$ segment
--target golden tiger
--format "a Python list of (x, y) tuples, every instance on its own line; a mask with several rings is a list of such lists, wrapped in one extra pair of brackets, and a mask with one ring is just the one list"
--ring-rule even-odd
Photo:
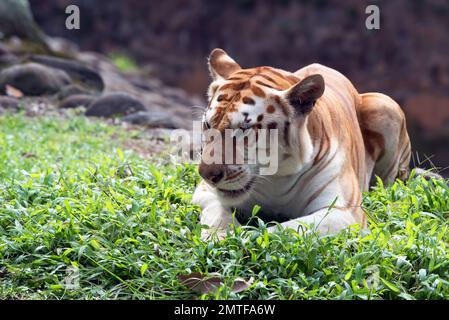
[[(367, 225), (365, 214), (361, 207), (362, 192), (368, 190), (374, 176), (378, 176), (385, 183), (391, 183), (397, 178), (403, 179), (408, 176), (411, 148), (404, 114), (399, 105), (388, 96), (376, 92), (360, 94), (346, 77), (334, 69), (318, 64), (309, 65), (293, 73), (270, 67), (262, 67), (243, 69), (222, 49), (214, 49), (209, 56), (209, 67), (213, 80), (209, 88), (209, 103), (203, 117), (204, 128), (213, 128), (223, 133), (225, 129), (250, 128), (257, 131), (264, 128), (278, 130), (278, 170), (274, 175), (260, 176), (257, 165), (211, 163), (210, 158), (216, 145), (213, 140), (207, 141), (203, 147), (198, 172), (203, 179), (195, 190), (192, 202), (202, 207), (201, 223), (209, 226), (202, 235), (205, 239), (215, 232), (219, 237), (224, 237), (229, 226), (240, 223), (233, 218), (234, 210), (241, 221), (250, 218), (255, 204), (261, 207), (259, 215), (266, 220), (280, 221), (280, 226), (300, 231), (302, 224), (313, 226), (322, 234), (335, 233), (351, 225), (358, 224), (363, 228)], [(274, 231), (275, 226), (268, 229)]]

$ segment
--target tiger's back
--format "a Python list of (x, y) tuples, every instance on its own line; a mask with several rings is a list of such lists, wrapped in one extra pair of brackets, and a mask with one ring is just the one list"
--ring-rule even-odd
[[(321, 111), (320, 115), (311, 113), (309, 120), (309, 132), (315, 132), (316, 124), (326, 117), (323, 113), (330, 112), (332, 131), (340, 137), (338, 139), (351, 155), (350, 159), (357, 176), (359, 176), (361, 190), (366, 191), (369, 185), (374, 183), (373, 178), (378, 175), (384, 183), (392, 183), (396, 178), (405, 179), (409, 173), (409, 165), (411, 154), (411, 145), (407, 130), (405, 115), (400, 106), (391, 98), (383, 93), (371, 92), (359, 94), (349, 79), (337, 71), (319, 64), (312, 64), (295, 72), (296, 76), (303, 77), (318, 73), (322, 75), (326, 82), (326, 90), (323, 96), (328, 106), (324, 108), (318, 108), (314, 111)], [(326, 133), (323, 137), (323, 131), (318, 130), (316, 135), (317, 141), (324, 138), (326, 140)]]

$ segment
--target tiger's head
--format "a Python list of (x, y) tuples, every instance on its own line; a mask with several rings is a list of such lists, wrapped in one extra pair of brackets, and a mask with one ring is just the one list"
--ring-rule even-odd
[[(262, 164), (259, 154), (277, 155), (274, 175), (288, 175), (298, 172), (312, 148), (306, 127), (307, 119), (316, 102), (323, 94), (325, 85), (323, 77), (317, 74), (301, 79), (289, 72), (269, 67), (262, 67), (243, 69), (222, 49), (214, 49), (209, 56), (209, 68), (213, 80), (208, 90), (209, 103), (203, 115), (202, 123), (206, 138), (203, 147), (199, 169), (199, 173), (204, 180), (215, 188), (224, 201), (231, 204), (237, 204), (243, 201), (258, 180), (263, 181), (260, 177)], [(256, 151), (256, 160), (250, 164), (248, 153)], [(273, 144), (269, 137), (272, 132), (277, 141)]]

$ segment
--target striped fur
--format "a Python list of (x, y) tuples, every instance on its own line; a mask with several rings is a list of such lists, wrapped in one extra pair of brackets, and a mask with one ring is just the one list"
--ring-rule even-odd
[[(193, 202), (202, 206), (201, 222), (211, 227), (203, 236), (208, 236), (212, 230), (222, 236), (230, 224), (237, 223), (230, 213), (236, 208), (239, 219), (249, 218), (255, 204), (262, 206), (260, 216), (268, 220), (283, 221), (280, 226), (298, 229), (302, 223), (313, 225), (322, 233), (334, 233), (354, 223), (366, 228), (366, 220), (361, 205), (361, 193), (368, 189), (373, 176), (377, 175), (386, 183), (392, 182), (397, 178), (406, 178), (408, 174), (411, 149), (403, 112), (396, 102), (387, 96), (379, 93), (369, 93), (359, 94), (350, 81), (339, 72), (318, 64), (310, 65), (293, 73), (269, 67), (243, 69), (222, 50), (216, 48), (210, 56), (210, 68), (214, 80), (209, 89), (209, 104), (203, 119), (210, 126), (217, 129), (238, 128), (245, 122), (255, 129), (268, 128), (279, 128), (280, 148), (279, 170), (277, 174), (260, 178), (254, 168), (247, 166), (227, 165), (225, 169), (226, 178), (216, 186), (202, 181), (193, 195)], [(325, 87), (324, 94), (309, 108), (300, 110), (288, 99), (293, 87), (309, 77), (318, 74), (324, 78)], [(238, 190), (244, 186), (246, 191), (237, 197), (229, 197), (229, 192), (224, 193), (219, 190)], [(202, 156), (208, 157), (207, 144)], [(255, 182), (249, 185), (250, 177), (255, 177)]]

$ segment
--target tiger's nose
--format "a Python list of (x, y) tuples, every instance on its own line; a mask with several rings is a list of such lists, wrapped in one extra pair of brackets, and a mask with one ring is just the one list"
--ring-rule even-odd
[(202, 161), (199, 166), (199, 173), (202, 178), (215, 185), (219, 183), (224, 177), (225, 173), (225, 166), (220, 164), (206, 164)]

